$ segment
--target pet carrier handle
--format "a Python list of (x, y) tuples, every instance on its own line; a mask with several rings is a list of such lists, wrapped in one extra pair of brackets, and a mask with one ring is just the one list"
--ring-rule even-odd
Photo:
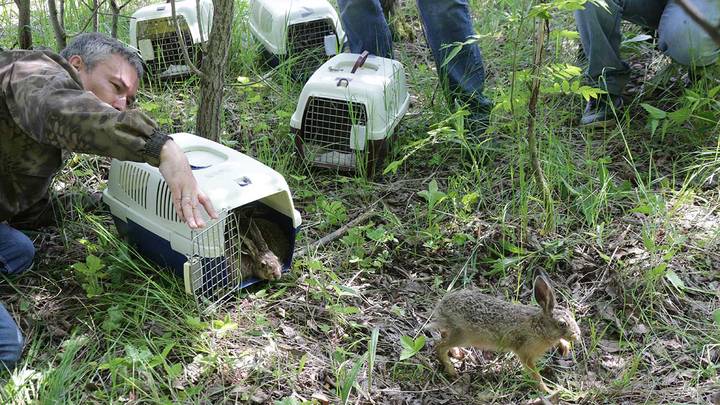
[(354, 74), (357, 70), (358, 69), (363, 66), (370, 53), (366, 50), (361, 53), (361, 54), (356, 61), (351, 71)]

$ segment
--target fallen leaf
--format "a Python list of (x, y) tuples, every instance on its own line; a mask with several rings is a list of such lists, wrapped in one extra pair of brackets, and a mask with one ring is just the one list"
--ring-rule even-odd
[(642, 323), (638, 323), (631, 329), (633, 333), (640, 335), (644, 334), (648, 332), (648, 328), (643, 324)]
[(619, 344), (617, 341), (605, 340), (600, 340), (599, 345), (605, 352), (610, 353), (615, 353), (621, 351), (621, 347), (620, 349)]
[(626, 365), (625, 359), (619, 356), (613, 355), (607, 355), (603, 356), (600, 362), (603, 367), (609, 371), (616, 371), (624, 369)]
[(326, 395), (322, 393), (318, 392), (315, 392), (311, 397), (311, 399), (313, 399), (319, 402), (321, 403), (319, 404), (325, 405), (329, 404), (330, 401)]
[(259, 390), (254, 393), (250, 399), (252, 403), (262, 404), (267, 403), (267, 402), (269, 398), (268, 394), (261, 390)]

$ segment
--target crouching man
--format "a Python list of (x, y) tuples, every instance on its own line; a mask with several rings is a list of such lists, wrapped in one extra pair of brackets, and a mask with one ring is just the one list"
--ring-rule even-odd
[[(581, 119), (581, 126), (598, 126), (614, 120), (613, 110), (622, 107), (622, 92), (629, 78), (630, 68), (622, 59), (620, 54), (621, 34), (621, 21), (626, 20), (658, 31), (658, 48), (677, 63), (695, 68), (712, 64), (717, 60), (719, 51), (717, 45), (704, 30), (691, 19), (678, 4), (671, 0), (606, 0), (607, 8), (588, 2), (583, 10), (576, 11), (575, 17), (583, 48), (588, 60), (587, 77), (599, 87), (606, 90), (608, 94), (588, 103)], [(716, 0), (693, 0), (692, 2), (707, 20), (716, 26), (720, 18), (720, 2)]]
[[(143, 71), (139, 55), (118, 41), (96, 33), (81, 34), (59, 55), (49, 51), (31, 51), (21, 50), (0, 52), (0, 272), (10, 275), (22, 273), (31, 266), (35, 251), (32, 241), (11, 224), (32, 222), (31, 218), (49, 209), (49, 189), (53, 176), (62, 168), (64, 151), (87, 153), (133, 161), (146, 162), (157, 167), (169, 185), (177, 213), (192, 229), (205, 226), (200, 211), (202, 205), (211, 218), (217, 216), (208, 198), (199, 189), (188, 162), (180, 147), (158, 128), (155, 122), (139, 111), (131, 109)], [(23, 347), (23, 336), (4, 306), (0, 303), (0, 368), (13, 368), (20, 358)]]

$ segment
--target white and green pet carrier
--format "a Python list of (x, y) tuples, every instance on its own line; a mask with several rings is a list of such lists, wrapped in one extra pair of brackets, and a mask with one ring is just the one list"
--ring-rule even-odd
[(172, 19), (171, 6), (170, 2), (149, 5), (141, 8), (132, 15), (129, 28), (130, 44), (139, 50), (142, 58), (148, 69), (148, 74), (154, 77), (165, 78), (189, 75), (191, 71), (185, 60), (183, 49), (184, 44), (193, 63), (199, 66), (202, 58), (202, 46), (208, 41), (212, 26), (213, 4), (211, 0), (185, 0), (176, 2), (176, 14), (180, 30), (180, 34)]
[(404, 69), (401, 63), (395, 60), (364, 54), (345, 53), (335, 56), (322, 65), (309, 79), (302, 90), (296, 109), (290, 120), (291, 130), (294, 134), (298, 153), (314, 165), (353, 171), (366, 170), (370, 175), (383, 161), (388, 148), (388, 142), (408, 108), (409, 98)]
[(248, 156), (212, 141), (185, 132), (171, 135), (187, 156), (200, 188), (209, 198), (221, 217), (211, 221), (201, 207), (207, 223), (207, 228), (193, 231), (177, 216), (169, 189), (158, 169), (148, 164), (116, 160), (112, 161), (107, 188), (103, 194), (103, 201), (108, 205), (120, 234), (128, 239), (143, 256), (160, 265), (170, 268), (183, 279), (186, 291), (204, 301), (217, 302), (234, 291), (259, 281), (247, 269), (251, 262), (245, 245), (248, 220), (257, 226), (272, 253), (276, 256), (284, 270), (289, 269), (292, 260), (295, 237), (301, 222), (300, 214), (294, 208), (289, 188), (284, 178), (279, 173)]

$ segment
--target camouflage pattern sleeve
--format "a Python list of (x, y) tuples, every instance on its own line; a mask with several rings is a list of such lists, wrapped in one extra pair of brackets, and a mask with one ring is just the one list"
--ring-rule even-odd
[(83, 89), (78, 78), (70, 71), (71, 67), (61, 59), (45, 53), (41, 53), (15, 61), (11, 73), (4, 76), (0, 88), (5, 93), (7, 106), (15, 123), (37, 142), (76, 152), (94, 154), (116, 158), (122, 160), (145, 161), (156, 166), (160, 163), (157, 154), (145, 154), (146, 143), (152, 137), (166, 137), (156, 130), (157, 126), (149, 117), (137, 110), (121, 112), (100, 100), (92, 93)]

